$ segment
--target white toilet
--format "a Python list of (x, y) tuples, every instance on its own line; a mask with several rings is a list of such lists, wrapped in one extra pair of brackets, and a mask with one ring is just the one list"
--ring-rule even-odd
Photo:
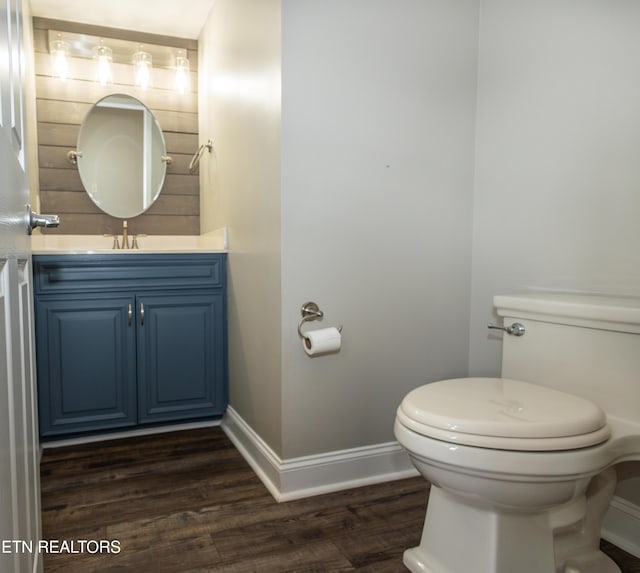
[(525, 327), (522, 335), (504, 334), (501, 378), (466, 378), (434, 382), (411, 391), (398, 407), (394, 430), (399, 443), (406, 449), (415, 467), (432, 485), (420, 545), (404, 552), (404, 563), (413, 573), (619, 573), (619, 567), (599, 550), (601, 524), (616, 486), (615, 464), (640, 459), (640, 300), (590, 296), (538, 294), (495, 297), (494, 303), (506, 326), (516, 323)]

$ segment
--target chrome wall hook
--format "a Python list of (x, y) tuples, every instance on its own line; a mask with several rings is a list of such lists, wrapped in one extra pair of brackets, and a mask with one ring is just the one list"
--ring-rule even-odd
[(308, 302), (303, 304), (301, 308), (301, 313), (304, 320), (314, 320), (321, 319), (325, 314), (319, 309), (318, 305), (314, 302)]
[[(319, 320), (323, 318), (324, 314), (319, 308), (315, 302), (307, 302), (302, 305), (301, 309), (301, 313), (302, 317), (298, 324), (298, 333), (300, 337), (306, 340), (307, 336), (302, 332), (302, 327), (305, 322)], [(343, 326), (341, 325), (335, 328), (340, 332), (342, 332)]]
[(191, 160), (189, 166), (189, 172), (192, 173), (196, 170), (200, 162), (200, 160), (206, 148), (210, 154), (213, 149), (213, 142), (210, 138), (206, 144), (201, 144)]
[(302, 317), (298, 324), (298, 333), (301, 338), (307, 338), (302, 331), (302, 326), (305, 322), (318, 320), (323, 318), (324, 314), (319, 308), (315, 302), (307, 302), (302, 305), (301, 309), (301, 313)]

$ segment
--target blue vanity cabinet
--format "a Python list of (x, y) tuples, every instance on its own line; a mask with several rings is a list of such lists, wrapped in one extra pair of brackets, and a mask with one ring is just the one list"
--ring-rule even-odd
[(224, 302), (222, 293), (163, 295), (149, 295), (139, 297), (137, 309), (141, 316), (137, 327), (138, 345), (138, 422), (143, 423), (207, 416), (216, 411), (216, 407), (224, 402), (223, 385), (210, 384), (210, 380), (221, 380), (225, 379), (224, 360), (209, 349), (224, 348)]
[(128, 309), (135, 303), (132, 297), (121, 297), (90, 299), (78, 296), (71, 298), (40, 298), (36, 296), (35, 306), (36, 326), (36, 337), (40, 431), (42, 436), (52, 436), (71, 432), (123, 428), (136, 425), (136, 342), (134, 330), (128, 326)]
[(219, 417), (225, 412), (227, 401), (226, 285), (226, 255), (222, 253), (172, 254), (33, 255), (36, 335), (36, 351), (41, 438), (48, 439), (77, 434)]

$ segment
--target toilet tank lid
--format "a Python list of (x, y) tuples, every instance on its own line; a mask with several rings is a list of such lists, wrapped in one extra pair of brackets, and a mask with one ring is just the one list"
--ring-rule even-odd
[(494, 305), (499, 316), (535, 319), (564, 324), (572, 324), (595, 328), (608, 329), (640, 334), (640, 298), (628, 298), (608, 296), (562, 293), (525, 293), (527, 294), (499, 295), (494, 296)]
[(606, 426), (606, 415), (599, 406), (581, 397), (531, 383), (503, 378), (462, 378), (439, 381), (419, 387), (407, 394), (399, 408), (407, 418), (426, 425), (458, 433), (485, 436), (521, 438), (556, 438), (589, 434)]

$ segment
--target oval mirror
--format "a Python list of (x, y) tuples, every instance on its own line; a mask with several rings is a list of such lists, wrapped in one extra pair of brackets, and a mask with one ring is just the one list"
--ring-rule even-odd
[(88, 113), (80, 128), (76, 155), (79, 173), (86, 192), (97, 206), (107, 214), (120, 218), (134, 217), (146, 211), (158, 197), (165, 179), (167, 161), (165, 143), (161, 128), (153, 114), (142, 102), (128, 95), (114, 94), (99, 100)]

